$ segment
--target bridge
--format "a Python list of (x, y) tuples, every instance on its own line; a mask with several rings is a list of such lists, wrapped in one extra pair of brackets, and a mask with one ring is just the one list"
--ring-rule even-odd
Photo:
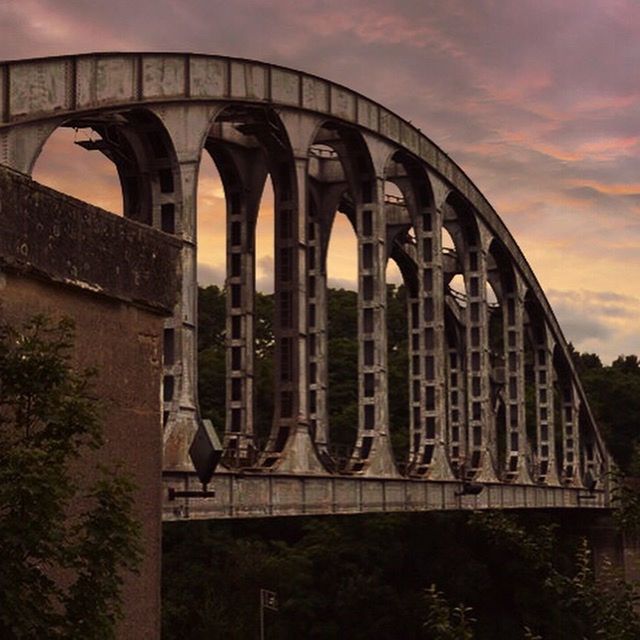
[[(192, 54), (116, 52), (0, 63), (0, 163), (29, 176), (45, 142), (58, 127), (91, 128), (96, 135), (82, 146), (102, 153), (114, 163), (121, 181), (125, 217), (175, 236), (180, 241), (179, 300), (164, 329), (163, 419), (165, 520), (386, 511), (502, 508), (609, 508), (608, 455), (575, 370), (562, 332), (538, 281), (505, 224), (461, 168), (415, 126), (347, 87), (298, 71), (256, 61)], [(226, 390), (226, 423), (214, 425), (222, 435), (223, 459), (212, 480), (216, 496), (168, 498), (171, 492), (193, 493), (201, 489), (187, 453), (197, 431), (203, 428), (197, 397), (196, 191), (202, 154), (210, 154), (220, 174), (226, 197)], [(328, 377), (327, 250), (336, 211), (346, 214), (358, 239), (358, 425), (356, 442), (344, 462), (333, 456), (327, 401)], [(274, 411), (271, 435), (262, 447), (254, 431), (255, 389), (255, 227), (263, 188), (269, 176), (274, 187), (275, 332)], [(389, 259), (398, 264), (407, 291), (410, 443), (408, 458), (397, 465), (390, 442), (388, 366), (385, 273)], [(453, 238), (454, 248), (443, 248), (443, 229)]]

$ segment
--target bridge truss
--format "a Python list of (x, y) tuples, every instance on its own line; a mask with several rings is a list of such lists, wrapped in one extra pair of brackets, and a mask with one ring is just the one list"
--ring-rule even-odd
[[(120, 54), (119, 52), (0, 63), (0, 162), (29, 175), (45, 142), (57, 127), (89, 127), (98, 135), (82, 145), (105, 154), (115, 165), (121, 182), (125, 216), (178, 236), (182, 241), (180, 300), (165, 328), (163, 422), (166, 488), (193, 489), (195, 478), (186, 452), (200, 421), (197, 397), (196, 188), (202, 153), (212, 156), (223, 182), (227, 206), (226, 359), (226, 424), (214, 425), (223, 434), (224, 464), (214, 477), (216, 499), (189, 498), (166, 503), (165, 518), (472, 508), (606, 507), (609, 458), (576, 373), (564, 337), (539, 283), (505, 224), (462, 170), (416, 127), (350, 89), (304, 73), (254, 61), (190, 54)], [(327, 397), (327, 250), (336, 211), (346, 214), (356, 234), (358, 257), (358, 438), (342, 465), (332, 453)], [(269, 442), (259, 447), (254, 430), (255, 380), (255, 227), (263, 188), (269, 175), (274, 189), (275, 332), (274, 415)], [(410, 450), (401, 468), (395, 462), (390, 437), (385, 273), (389, 259), (398, 263), (408, 295)], [(485, 488), (478, 496), (458, 493), (471, 484)], [(442, 248), (442, 229), (450, 234), (455, 247)], [(451, 285), (456, 278), (465, 284), (460, 292)]]

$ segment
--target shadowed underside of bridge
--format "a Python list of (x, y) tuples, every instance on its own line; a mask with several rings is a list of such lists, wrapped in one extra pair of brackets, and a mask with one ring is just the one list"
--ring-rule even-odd
[[(262, 516), (290, 514), (476, 508), (608, 507), (608, 456), (587, 403), (558, 323), (531, 269), (503, 222), (461, 169), (414, 126), (352, 90), (313, 76), (260, 62), (191, 54), (124, 54), (120, 52), (0, 63), (0, 162), (29, 175), (47, 138), (59, 127), (91, 128), (97, 135), (82, 146), (101, 152), (115, 163), (122, 188), (124, 215), (182, 239), (181, 298), (164, 332), (164, 398), (165, 488), (198, 489), (187, 451), (200, 421), (197, 398), (196, 341), (196, 193), (201, 156), (207, 152), (214, 160), (223, 183), (227, 207), (226, 358), (226, 423), (214, 425), (223, 436), (224, 463), (214, 476), (215, 498), (184, 498), (165, 504), (165, 519)], [(346, 460), (339, 462), (332, 454), (327, 394), (328, 381), (327, 250), (336, 211), (346, 214), (356, 234), (358, 257), (358, 437)], [(259, 447), (254, 429), (255, 391), (255, 226), (263, 188), (269, 175), (274, 189), (275, 336), (274, 413), (269, 442)], [(408, 458), (397, 465), (390, 445), (390, 434), (385, 273), (389, 259), (398, 263), (407, 292), (410, 442)], [(485, 487), (478, 496), (458, 495), (463, 482)], [(443, 229), (453, 238), (454, 248), (442, 248)]]

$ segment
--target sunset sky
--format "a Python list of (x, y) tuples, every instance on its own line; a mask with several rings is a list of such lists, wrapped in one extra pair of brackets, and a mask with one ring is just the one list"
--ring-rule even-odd
[[(95, 2), (80, 0), (0, 0), (0, 59), (112, 50), (134, 51), (155, 50), (188, 51), (253, 58), (298, 68), (350, 86), (413, 122), (457, 161), (498, 211), (523, 250), (547, 294), (566, 335), (579, 350), (599, 353), (607, 364), (620, 353), (640, 353), (640, 3), (635, 0), (420, 0), (391, 2), (387, 0), (231, 0), (152, 0)], [(116, 211), (120, 207), (114, 173), (107, 163), (71, 144), (74, 134), (61, 131), (50, 141), (36, 167), (35, 178)], [(203, 217), (199, 229), (203, 247), (200, 272), (204, 282), (216, 281), (222, 274), (220, 238), (215, 235), (220, 226), (222, 192), (211, 162), (204, 162), (199, 197)], [(353, 238), (342, 220), (333, 245), (329, 270), (334, 284), (348, 284), (353, 274)], [(268, 287), (270, 202), (266, 195), (260, 229), (259, 280)], [(93, 181), (77, 181), (90, 171)]]

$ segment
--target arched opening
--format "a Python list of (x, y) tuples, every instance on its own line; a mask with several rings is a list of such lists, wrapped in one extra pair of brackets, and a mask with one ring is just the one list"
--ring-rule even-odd
[(464, 276), (458, 273), (453, 276), (449, 282), (448, 291), (458, 305), (463, 308), (466, 308), (468, 300), (466, 286)]
[(358, 314), (357, 292), (358, 283), (358, 244), (352, 223), (344, 213), (336, 212), (331, 227), (326, 260), (326, 270), (328, 286), (327, 309), (328, 325), (327, 329), (328, 377), (327, 394), (328, 418), (330, 433), (331, 453), (339, 468), (344, 468), (356, 443), (358, 428)]
[[(159, 118), (147, 109), (132, 109), (117, 114), (109, 113), (80, 116), (63, 124), (63, 129), (56, 130), (44, 146), (40, 157), (36, 162), (34, 174), (38, 179), (48, 180), (50, 185), (67, 190), (91, 203), (108, 206), (127, 217), (170, 233), (179, 232), (181, 223), (179, 207), (181, 187), (177, 159), (170, 137)], [(59, 156), (69, 159), (71, 169), (66, 170), (65, 184), (50, 184), (56, 179), (55, 159)], [(93, 167), (100, 178), (97, 184), (77, 179), (77, 175), (86, 175), (87, 166)], [(74, 152), (75, 147), (91, 152), (82, 156)], [(76, 171), (75, 186), (72, 171)], [(44, 169), (51, 166), (55, 169), (47, 169), (48, 177)], [(113, 177), (115, 169), (117, 182)]]
[[(310, 398), (317, 398), (310, 406), (319, 410), (310, 419), (316, 423), (315, 438), (320, 450), (330, 450), (332, 459), (326, 456), (327, 466), (359, 471), (363, 470), (367, 459), (374, 450), (379, 421), (387, 416), (381, 409), (383, 396), (373, 390), (380, 388), (381, 369), (374, 364), (384, 360), (379, 353), (379, 331), (375, 330), (380, 305), (374, 304), (384, 290), (376, 286), (379, 245), (374, 240), (379, 232), (372, 208), (377, 196), (369, 154), (364, 140), (356, 129), (329, 121), (320, 126), (309, 151), (309, 184), (314, 200), (313, 233), (320, 238), (321, 255), (318, 254), (318, 241), (309, 242), (307, 261), (313, 283), (314, 297), (309, 304), (309, 344), (314, 353), (325, 353), (326, 357), (310, 356)], [(324, 288), (327, 294), (326, 316), (316, 303)], [(320, 402), (323, 392), (327, 407), (323, 426)], [(324, 271), (317, 269), (319, 260), (324, 260)], [(334, 288), (327, 288), (328, 281)]]
[(265, 181), (254, 229), (255, 255), (255, 338), (254, 349), (255, 411), (254, 415), (255, 425), (256, 447), (263, 451), (272, 427), (275, 407), (274, 403), (275, 391), (274, 371), (275, 367), (275, 340), (274, 325), (275, 311), (274, 288), (275, 281), (274, 236), (275, 215), (274, 206), (274, 189), (270, 174)]
[[(35, 163), (33, 177), (50, 186), (90, 203), (172, 234), (181, 231), (181, 185), (177, 160), (170, 137), (159, 118), (148, 109), (132, 109), (116, 113), (102, 112), (78, 116), (67, 121), (49, 137)], [(182, 323), (183, 314), (190, 316), (193, 309), (188, 303), (179, 309), (176, 317), (167, 320), (164, 334), (163, 425), (168, 426), (172, 416), (180, 412), (181, 380), (187, 372), (194, 377), (196, 363), (191, 350), (185, 353), (184, 344), (193, 344), (194, 329)], [(195, 402), (196, 390), (188, 389), (189, 402)]]
[(118, 215), (123, 213), (122, 189), (116, 168), (112, 160), (99, 151), (102, 137), (90, 127), (75, 128), (66, 126), (61, 126), (53, 132), (44, 145), (37, 159), (32, 175), (33, 179), (46, 186)]
[[(208, 391), (217, 395), (217, 403), (224, 396), (225, 413), (224, 426), (225, 457), (228, 464), (243, 467), (263, 460), (262, 452), (272, 448), (276, 401), (275, 379), (277, 370), (276, 307), (274, 299), (275, 267), (275, 228), (278, 223), (275, 213), (275, 188), (271, 181), (271, 171), (276, 169), (282, 173), (281, 181), (289, 178), (285, 173), (289, 165), (282, 155), (287, 145), (284, 137), (277, 146), (269, 135), (271, 114), (249, 107), (224, 109), (210, 126), (201, 165), (199, 202), (200, 210), (199, 223), (200, 277), (222, 282), (222, 295), (218, 297), (217, 318), (207, 319), (218, 326), (222, 316), (224, 357), (224, 383)], [(225, 206), (222, 216), (206, 217), (207, 210), (223, 202)], [(202, 413), (206, 410), (201, 399)], [(279, 127), (277, 135), (284, 135)]]
[(390, 438), (396, 463), (400, 471), (416, 476), (448, 474), (446, 452), (440, 449), (447, 437), (446, 398), (438, 383), (446, 368), (446, 350), (438, 335), (444, 322), (444, 282), (448, 282), (447, 274), (443, 274), (440, 243), (441, 215), (435, 208), (430, 181), (422, 165), (406, 152), (398, 151), (389, 158), (385, 167), (385, 213), (389, 260), (386, 267), (388, 347)]
[(201, 159), (198, 179), (197, 200), (197, 233), (198, 255), (197, 268), (199, 287), (214, 285), (220, 288), (224, 287), (226, 276), (226, 202), (224, 186), (218, 170), (213, 159), (209, 153), (203, 153)]
[(441, 232), (441, 242), (442, 248), (445, 253), (455, 253), (456, 248), (452, 237), (448, 230), (443, 226)]
[(256, 289), (263, 296), (269, 296), (273, 294), (274, 288), (274, 226), (275, 222), (274, 201), (274, 191), (271, 176), (269, 176), (265, 183), (260, 201), (260, 205), (255, 226), (256, 285)]
[(358, 284), (358, 259), (357, 242), (352, 223), (345, 214), (338, 211), (335, 215), (331, 229), (331, 234), (329, 242), (326, 261), (327, 265), (327, 280), (329, 288), (340, 289), (356, 292)]
[(543, 312), (538, 301), (530, 289), (525, 297), (525, 390), (527, 433), (529, 440), (533, 445), (533, 477), (536, 482), (549, 482), (556, 483), (559, 476), (558, 463), (561, 458), (561, 439), (555, 439), (560, 430), (559, 396), (554, 387), (554, 377), (552, 355), (549, 351), (547, 332)]
[(385, 180), (384, 187), (384, 194), (385, 202), (388, 204), (403, 206), (406, 204), (404, 195), (402, 191), (397, 184), (390, 180)]
[(495, 439), (488, 432), (495, 429), (495, 388), (491, 388), (489, 352), (488, 319), (485, 284), (487, 273), (487, 258), (481, 246), (481, 236), (474, 208), (462, 195), (454, 191), (448, 195), (444, 208), (444, 222), (455, 243), (457, 260), (456, 273), (464, 274), (464, 295), (461, 282), (458, 286), (455, 277), (450, 281), (449, 292), (456, 302), (465, 326), (466, 370), (466, 398), (468, 434), (468, 447), (465, 463), (465, 471), (471, 478), (482, 469), (491, 471), (497, 456)]
[[(496, 435), (497, 469), (499, 477), (508, 480), (514, 479), (518, 471), (518, 457), (520, 432), (518, 428), (521, 415), (519, 403), (520, 402), (518, 333), (514, 332), (515, 310), (513, 297), (514, 285), (513, 273), (500, 244), (494, 238), (489, 247), (487, 270), (487, 278), (484, 295), (487, 305), (490, 382), (492, 405)], [(505, 334), (507, 330), (512, 343), (505, 340)]]

